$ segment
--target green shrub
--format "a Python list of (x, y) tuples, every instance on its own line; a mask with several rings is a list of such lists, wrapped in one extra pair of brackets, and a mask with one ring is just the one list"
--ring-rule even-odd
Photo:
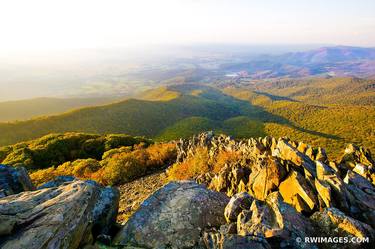
[(83, 133), (75, 133), (58, 134), (51, 134), (38, 139), (27, 142), (20, 143), (12, 146), (0, 147), (0, 163), (12, 165), (23, 165), (29, 169), (33, 170), (47, 168), (53, 166), (57, 166), (69, 161), (73, 161), (77, 159), (81, 159), (92, 158), (100, 160), (106, 151), (124, 146), (132, 146), (142, 143), (142, 146), (147, 146), (152, 143), (151, 141), (143, 138), (130, 136), (121, 134), (107, 135), (103, 136)]

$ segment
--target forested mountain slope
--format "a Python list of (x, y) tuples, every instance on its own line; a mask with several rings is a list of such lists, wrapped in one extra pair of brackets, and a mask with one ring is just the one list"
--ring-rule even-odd
[[(303, 141), (316, 146), (325, 147), (331, 156), (337, 156), (336, 148), (341, 148), (351, 142), (368, 147), (373, 150), (375, 145), (375, 107), (367, 103), (372, 101), (373, 92), (369, 81), (353, 79), (349, 81), (341, 79), (323, 79), (322, 81), (316, 80), (306, 80), (299, 84), (285, 82), (271, 83), (267, 86), (248, 87), (238, 86), (221, 89), (203, 85), (193, 84), (185, 84), (163, 87), (149, 91), (135, 99), (130, 99), (109, 105), (79, 109), (65, 114), (12, 123), (0, 123), (0, 144), (5, 145), (36, 138), (50, 133), (75, 131), (104, 134), (119, 133), (150, 137), (160, 141), (164, 141), (187, 137), (202, 131), (213, 130), (220, 133), (230, 134), (239, 138), (256, 137), (270, 135), (277, 137), (287, 136), (294, 140)], [(319, 89), (319, 84), (321, 88), (319, 94), (321, 101), (308, 91), (299, 91), (303, 89)]]

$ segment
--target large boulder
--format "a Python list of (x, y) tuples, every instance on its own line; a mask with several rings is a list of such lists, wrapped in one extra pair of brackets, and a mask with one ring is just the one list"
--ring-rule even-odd
[(120, 246), (130, 245), (151, 248), (196, 248), (203, 245), (201, 241), (203, 230), (219, 226), (225, 223), (224, 210), (229, 200), (225, 194), (212, 191), (192, 181), (180, 181), (169, 183), (154, 193), (153, 195), (143, 202), (137, 212), (130, 218), (122, 229), (115, 237), (114, 244)]
[[(365, 246), (371, 244), (375, 242), (375, 230), (370, 226), (362, 222), (348, 216), (339, 210), (335, 208), (327, 208), (322, 211), (314, 213), (310, 218), (312, 222), (316, 225), (319, 231), (320, 235), (324, 234), (324, 236), (329, 237), (365, 238), (369, 238), (369, 243), (364, 244)], [(362, 248), (363, 245), (350, 243), (345, 246), (345, 244), (329, 244), (329, 248)]]
[(348, 191), (352, 197), (351, 201), (352, 213), (355, 217), (365, 222), (375, 228), (375, 187), (367, 179), (360, 175), (350, 170), (348, 170), (344, 180), (345, 184), (346, 182), (346, 187)]
[(254, 200), (250, 209), (251, 210), (243, 210), (241, 214), (238, 216), (237, 225), (238, 235), (247, 236), (251, 235), (266, 238), (272, 246), (278, 248), (284, 246), (288, 246), (288, 248), (314, 248), (314, 246), (302, 243), (297, 243), (297, 238), (303, 238), (301, 237), (311, 236), (314, 232), (310, 223), (309, 220), (299, 213), (291, 206), (283, 202), (280, 193), (274, 192), (267, 197), (265, 201)]
[(31, 249), (50, 248), (78, 248), (86, 244), (91, 243), (96, 236), (100, 234), (107, 233), (115, 222), (119, 198), (119, 192), (111, 187), (104, 188), (92, 181), (72, 181), (53, 188), (46, 188), (34, 191), (29, 191), (5, 197), (0, 199), (0, 248), (4, 249), (25, 248)]
[(13, 167), (0, 164), (0, 198), (6, 196), (19, 193), (23, 191), (25, 191), (34, 190), (35, 188), (32, 183), (29, 177), (25, 168), (21, 167)]

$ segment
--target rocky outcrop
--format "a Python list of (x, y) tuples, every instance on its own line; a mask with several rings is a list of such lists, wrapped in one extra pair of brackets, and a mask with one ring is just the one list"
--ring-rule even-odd
[(345, 166), (344, 170), (347, 168), (358, 174), (362, 176), (375, 185), (375, 162), (372, 157), (370, 151), (363, 147), (359, 147), (353, 144), (349, 144), (345, 150), (345, 152), (340, 162), (341, 165)]
[(248, 191), (256, 198), (262, 200), (266, 199), (269, 194), (275, 190), (277, 190), (282, 180), (286, 175), (285, 169), (281, 166), (279, 162), (273, 158), (269, 157), (260, 157), (253, 165), (251, 169), (251, 173), (249, 176)]
[(205, 181), (210, 181), (209, 188), (219, 192), (225, 192), (229, 197), (235, 194), (246, 190), (246, 185), (248, 181), (247, 177), (250, 171), (246, 168), (238, 166), (232, 166), (228, 165), (221, 169), (219, 174), (210, 178), (208, 174), (207, 176), (206, 174)]
[[(292, 217), (297, 217), (303, 224), (312, 215), (317, 212), (331, 208), (338, 210), (349, 218), (354, 219), (375, 228), (375, 213), (374, 162), (369, 151), (362, 147), (351, 145), (347, 147), (341, 160), (337, 161), (329, 161), (324, 149), (312, 147), (300, 142), (295, 142), (285, 138), (276, 139), (268, 137), (256, 139), (240, 140), (235, 140), (224, 135), (216, 136), (212, 133), (206, 133), (189, 140), (181, 140), (178, 145), (179, 159), (183, 161), (194, 154), (197, 147), (204, 147), (208, 150), (209, 161), (214, 161), (216, 156), (222, 151), (227, 152), (235, 152), (240, 155), (238, 160), (225, 165), (218, 174), (209, 173), (199, 176), (196, 180), (203, 183), (211, 189), (225, 193), (232, 198), (225, 212), (227, 223), (227, 228), (236, 224), (235, 234), (245, 236), (260, 236), (280, 239), (284, 239), (282, 231), (294, 231), (297, 237), (299, 231), (308, 232), (303, 230), (304, 225), (298, 229), (288, 228), (275, 222), (276, 217), (283, 217), (283, 221), (289, 220), (285, 216), (286, 212), (293, 213)], [(287, 209), (271, 207), (271, 202), (267, 200), (276, 192), (282, 201), (277, 202), (281, 207), (289, 206)], [(225, 236), (218, 236), (216, 231), (214, 237), (210, 236), (206, 238), (222, 238), (217, 240), (221, 241)], [(253, 201), (249, 209), (248, 201)], [(285, 241), (293, 241), (293, 236)], [(232, 231), (226, 234), (233, 234), (233, 229), (228, 229)], [(234, 219), (235, 214), (240, 218)], [(273, 245), (268, 239), (269, 244)]]
[(34, 190), (35, 188), (32, 183), (29, 177), (25, 168), (21, 167), (13, 167), (0, 164), (0, 198), (3, 197), (10, 195), (19, 193), (23, 191), (25, 191)]
[[(123, 210), (123, 215), (132, 214), (114, 238), (110, 236), (118, 210), (119, 192), (110, 187), (104, 188), (92, 181), (81, 181), (65, 175), (34, 190), (26, 173), (22, 168), (0, 167), (0, 218), (0, 248), (74, 248), (95, 249), (102, 248), (101, 241), (115, 248), (216, 248), (220, 249), (233, 248), (317, 248), (317, 244), (305, 243), (304, 238), (325, 236), (350, 238), (355, 237), (370, 239), (369, 245), (375, 241), (375, 201), (374, 162), (369, 151), (361, 147), (349, 145), (340, 161), (329, 161), (324, 149), (316, 148), (284, 138), (277, 139), (269, 137), (244, 140), (236, 140), (224, 135), (216, 136), (210, 132), (189, 139), (177, 141), (178, 163), (183, 162), (203, 147), (208, 154), (208, 169), (222, 151), (226, 155), (236, 155), (233, 160), (220, 164), (220, 171), (206, 172), (193, 181), (171, 182), (165, 185), (160, 176), (144, 179), (142, 184), (130, 183), (124, 187), (122, 201), (131, 210)], [(362, 248), (363, 245), (351, 243), (347, 245), (319, 244), (319, 248)], [(150, 185), (147, 194), (137, 197), (139, 188), (144, 185)]]
[(126, 223), (122, 229), (115, 238), (115, 245), (120, 246), (128, 245), (149, 248), (202, 248), (203, 246), (201, 239), (202, 234), (205, 229), (219, 226), (225, 223), (224, 210), (229, 200), (224, 194), (208, 190), (204, 186), (191, 181), (181, 181), (179, 182), (171, 182), (166, 185), (157, 191), (150, 197), (142, 203), (139, 209)]
[[(349, 217), (339, 210), (335, 208), (327, 208), (322, 211), (314, 213), (311, 217), (312, 222), (316, 225), (321, 233), (328, 237), (345, 237), (349, 239), (356, 237), (357, 238), (369, 238), (369, 240), (373, 242), (375, 239), (375, 230), (370, 226), (353, 218)], [(350, 245), (346, 245), (331, 244), (328, 248), (363, 248), (366, 244), (362, 245), (360, 244), (350, 243)], [(368, 241), (366, 245), (369, 245)]]
[(308, 219), (298, 212), (288, 204), (284, 203), (279, 193), (275, 192), (270, 194), (265, 201), (254, 200), (249, 210), (244, 210), (238, 215), (237, 226), (238, 235), (247, 236), (251, 235), (269, 239), (267, 240), (271, 243), (273, 247), (289, 246), (297, 248), (305, 245), (296, 243), (296, 238), (300, 237), (312, 236), (313, 232), (312, 227)]
[(34, 191), (23, 192), (15, 195), (11, 195), (0, 199), (0, 247), (4, 249), (25, 248), (31, 249), (50, 248), (78, 248), (93, 242), (94, 238), (100, 234), (108, 233), (114, 223), (117, 214), (119, 195), (118, 191), (110, 187), (104, 188), (91, 181), (77, 181), (62, 183), (59, 187), (45, 188)]

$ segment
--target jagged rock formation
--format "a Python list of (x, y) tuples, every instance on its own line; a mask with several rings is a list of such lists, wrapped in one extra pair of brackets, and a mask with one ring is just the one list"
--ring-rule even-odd
[(138, 246), (148, 248), (204, 248), (200, 240), (202, 232), (206, 229), (219, 226), (225, 222), (224, 213), (224, 209), (229, 200), (224, 194), (208, 190), (203, 186), (191, 181), (182, 181), (178, 182), (171, 182), (164, 186), (143, 202), (139, 209), (127, 222), (123, 228), (115, 237), (115, 244), (124, 246), (127, 245)]
[(28, 191), (13, 195), (8, 196), (0, 199), (0, 248), (6, 249), (25, 248), (31, 249), (52, 248), (77, 248), (93, 242), (94, 238), (100, 234), (104, 234), (108, 233), (114, 223), (117, 214), (119, 195), (118, 191), (112, 188), (104, 188), (91, 181), (77, 181), (68, 182), (56, 187), (42, 189), (34, 191)]
[[(224, 166), (218, 174), (209, 173), (199, 176), (196, 180), (214, 190), (225, 193), (229, 196), (233, 196), (225, 212), (226, 219), (229, 223), (220, 236), (216, 232), (205, 236), (209, 244), (220, 242), (223, 246), (227, 234), (235, 234), (245, 236), (256, 236), (265, 237), (272, 246), (284, 246), (280, 241), (296, 248), (303, 245), (294, 245), (295, 238), (313, 234), (315, 231), (305, 231), (314, 224), (322, 229), (328, 226), (330, 229), (345, 230), (354, 237), (356, 233), (350, 227), (354, 224), (363, 224), (362, 234), (372, 238), (375, 226), (375, 165), (370, 152), (364, 148), (353, 145), (348, 145), (342, 158), (337, 162), (329, 161), (323, 148), (313, 148), (301, 142), (293, 142), (286, 138), (275, 139), (269, 137), (237, 141), (225, 135), (216, 136), (212, 133), (205, 133), (188, 140), (181, 140), (177, 143), (178, 151), (178, 160), (182, 162), (194, 154), (198, 147), (203, 147), (207, 149), (209, 156), (209, 160), (214, 160), (220, 151), (235, 152), (240, 153), (241, 159)], [(327, 218), (333, 216), (326, 213), (337, 214), (340, 218), (335, 219), (327, 226)], [(341, 221), (345, 220), (349, 222), (338, 223), (337, 219)], [(294, 224), (302, 224), (296, 228)], [(315, 217), (312, 222), (310, 216)]]
[[(355, 237), (360, 238), (368, 238), (373, 242), (375, 238), (375, 231), (369, 225), (359, 221), (347, 216), (339, 210), (335, 208), (327, 208), (322, 211), (314, 213), (311, 217), (312, 222), (317, 226), (320, 231), (329, 236), (334, 237), (344, 237), (351, 238)], [(353, 244), (348, 247), (341, 245), (332, 245), (331, 248), (360, 248), (361, 245), (353, 245)], [(333, 229), (338, 228), (340, 229)]]
[[(262, 249), (279, 248), (371, 248), (375, 240), (375, 165), (370, 152), (364, 148), (349, 144), (342, 158), (337, 162), (329, 161), (324, 149), (311, 147), (301, 142), (293, 142), (286, 138), (277, 139), (269, 137), (237, 141), (227, 136), (216, 136), (210, 132), (194, 137), (190, 140), (181, 140), (177, 142), (178, 157), (177, 164), (183, 162), (193, 156), (203, 146), (208, 153), (208, 164), (222, 152), (233, 152), (241, 156), (229, 161), (217, 174), (210, 172), (199, 176), (193, 181), (180, 181), (168, 183), (152, 194), (127, 221), (115, 237), (111, 230), (118, 212), (119, 192), (111, 187), (104, 188), (92, 181), (81, 181), (71, 177), (63, 176), (40, 187), (34, 191), (25, 169), (0, 166), (0, 239), (0, 248), (77, 248), (94, 249), (103, 248), (92, 242), (103, 241), (116, 248), (177, 248), (208, 249), (257, 248)], [(321, 236), (370, 238), (369, 244), (317, 244), (306, 243), (302, 238)], [(140, 184), (132, 184), (128, 191), (121, 191), (129, 201), (134, 200), (129, 191), (136, 191)], [(147, 195), (163, 183), (158, 182)], [(144, 184), (157, 179), (151, 177)]]
[(20, 167), (16, 168), (0, 164), (0, 198), (3, 197), (10, 195), (19, 193), (23, 191), (34, 190), (35, 188), (32, 183), (25, 169), (26, 168)]

